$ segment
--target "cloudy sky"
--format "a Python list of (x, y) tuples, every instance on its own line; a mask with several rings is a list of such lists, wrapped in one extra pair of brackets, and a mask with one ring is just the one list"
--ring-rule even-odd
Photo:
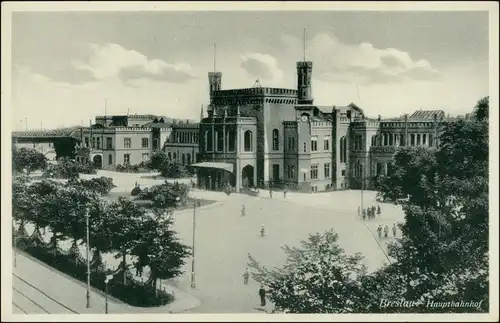
[(442, 109), (453, 115), (468, 112), (479, 98), (488, 95), (488, 12), (228, 12), (37, 12), (20, 12), (12, 14), (12, 120), (14, 128), (19, 128), (23, 119), (28, 118), (28, 128), (51, 128), (64, 125), (87, 124), (92, 116), (104, 114), (106, 100), (108, 114), (149, 113), (181, 118), (199, 118), (201, 105), (208, 103), (208, 72), (213, 70), (213, 42), (217, 44), (216, 67), (222, 74), (222, 89), (252, 87), (258, 77), (262, 86), (296, 88), (295, 62), (303, 59), (303, 28), (307, 28), (306, 57), (314, 62), (313, 75), (313, 95), (317, 105), (343, 105), (353, 102), (361, 106), (369, 116), (394, 116), (420, 109)]

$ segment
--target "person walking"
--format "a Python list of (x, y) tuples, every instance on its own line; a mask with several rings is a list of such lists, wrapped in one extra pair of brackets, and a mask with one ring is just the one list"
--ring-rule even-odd
[(264, 237), (265, 233), (265, 228), (264, 224), (262, 224), (260, 232), (261, 233), (261, 237)]
[(393, 223), (392, 229), (393, 237), (396, 237), (397, 232), (397, 228), (395, 223)]
[(376, 211), (376, 207), (374, 206), (370, 207), (372, 208), (372, 212), (374, 219), (375, 217)]
[(248, 282), (250, 274), (248, 268), (246, 268), (244, 273), (243, 275), (244, 281), (244, 285), (248, 285)]
[(366, 209), (363, 209), (362, 216), (363, 220), (365, 220), (367, 215), (366, 213)]
[(380, 205), (377, 205), (377, 214), (380, 215), (381, 213)]
[(357, 209), (358, 215), (359, 216), (361, 217), (361, 209), (359, 205), (358, 207), (358, 211)]
[(259, 290), (258, 292), (260, 297), (261, 305), (261, 306), (265, 306), (266, 304), (266, 292), (263, 285), (261, 285)]
[(272, 200), (272, 190), (270, 187), (269, 191), (269, 195)]
[(241, 216), (245, 216), (246, 214), (245, 209), (245, 205), (243, 205), (241, 211)]
[(385, 225), (384, 230), (384, 237), (387, 238), (388, 236), (389, 229), (387, 225)]
[(139, 261), (136, 261), (134, 264), (136, 271), (136, 276), (140, 276), (140, 268)]
[(284, 190), (284, 197), (286, 200), (287, 192), (287, 188), (285, 185)]
[(378, 235), (380, 239), (382, 236), (382, 227), (380, 224), (377, 229)]

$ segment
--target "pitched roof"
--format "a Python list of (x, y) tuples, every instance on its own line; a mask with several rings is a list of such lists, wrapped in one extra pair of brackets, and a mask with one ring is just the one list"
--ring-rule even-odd
[(444, 118), (445, 114), (444, 111), (440, 110), (417, 110), (408, 118), (413, 119), (433, 119), (435, 114), (436, 114), (438, 119)]

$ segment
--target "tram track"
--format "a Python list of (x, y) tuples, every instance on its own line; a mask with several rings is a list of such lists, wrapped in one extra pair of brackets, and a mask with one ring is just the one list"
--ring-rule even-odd
[[(13, 292), (13, 305), (19, 309), (24, 313), (29, 314), (77, 314), (79, 313), (66, 305), (48, 295), (44, 292), (17, 275), (13, 273), (13, 290), (15, 294)], [(15, 297), (16, 294), (19, 297)]]

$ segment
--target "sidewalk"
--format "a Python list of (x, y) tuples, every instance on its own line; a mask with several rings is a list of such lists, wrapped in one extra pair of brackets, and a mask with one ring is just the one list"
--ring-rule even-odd
[[(92, 288), (90, 298), (91, 308), (86, 309), (86, 284), (56, 270), (26, 254), (17, 252), (17, 265), (13, 270), (13, 274), (19, 277), (43, 292), (66, 306), (79, 313), (86, 314), (105, 314), (105, 296), (103, 292)], [(108, 311), (110, 314), (133, 313), (150, 313), (154, 314), (161, 313), (179, 313), (200, 306), (201, 302), (195, 297), (172, 286), (168, 286), (169, 291), (173, 291), (175, 298), (173, 302), (165, 306), (148, 308), (130, 306), (112, 297), (108, 296)]]

